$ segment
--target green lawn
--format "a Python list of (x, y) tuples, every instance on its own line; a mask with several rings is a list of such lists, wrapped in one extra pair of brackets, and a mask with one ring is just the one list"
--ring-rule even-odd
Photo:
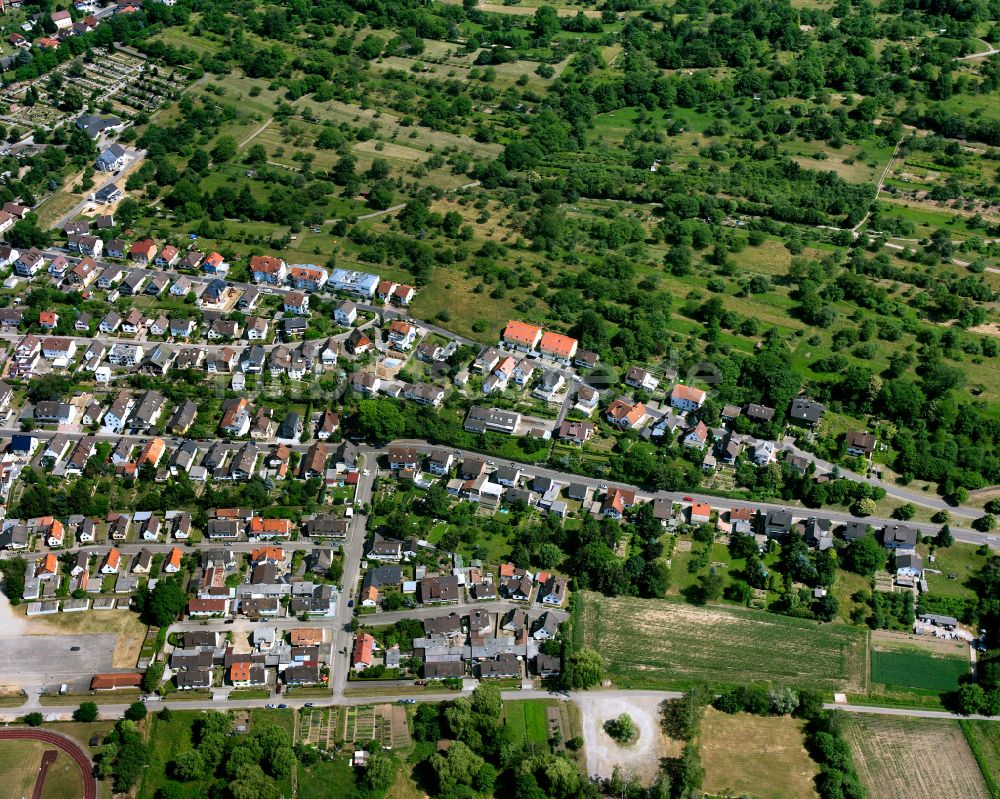
[(972, 544), (956, 543), (945, 549), (938, 549), (935, 553), (935, 559), (933, 563), (929, 561), (926, 552), (922, 552), (925, 560), (925, 575), (930, 593), (963, 599), (974, 599), (976, 595), (970, 584), (970, 579), (981, 569), (985, 562), (985, 557), (977, 553), (978, 547)]
[[(169, 765), (181, 753), (193, 748), (192, 727), (196, 720), (202, 715), (200, 711), (172, 710), (170, 721), (164, 721), (156, 715), (150, 719), (151, 729), (149, 740), (150, 761), (138, 791), (138, 799), (154, 799), (160, 789), (166, 784)], [(197, 799), (204, 797), (211, 782), (209, 774), (209, 779), (180, 783), (177, 795), (183, 799)]]
[(547, 708), (557, 706), (557, 700), (517, 700), (505, 702), (504, 707), (504, 723), (511, 728), (518, 740), (545, 744), (549, 739), (548, 731)]
[(967, 658), (937, 656), (913, 649), (894, 651), (873, 650), (871, 662), (871, 678), (873, 683), (880, 683), (890, 687), (940, 691), (954, 690), (958, 684), (958, 679), (969, 672), (969, 662)]
[(296, 795), (301, 799), (328, 799), (328, 797), (344, 797), (352, 795), (355, 783), (353, 770), (348, 760), (343, 757), (338, 756), (332, 761), (319, 761), (308, 768), (299, 767), (298, 778), (298, 791)]

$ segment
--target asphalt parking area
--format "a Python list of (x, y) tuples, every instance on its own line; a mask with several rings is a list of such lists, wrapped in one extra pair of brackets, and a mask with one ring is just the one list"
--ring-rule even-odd
[[(83, 635), (38, 635), (22, 636), (0, 640), (0, 683), (17, 682), (17, 678), (28, 676), (44, 677), (54, 681), (62, 681), (112, 670), (112, 660), (117, 638), (116, 634), (87, 634)], [(72, 647), (79, 647), (79, 651), (72, 651)]]

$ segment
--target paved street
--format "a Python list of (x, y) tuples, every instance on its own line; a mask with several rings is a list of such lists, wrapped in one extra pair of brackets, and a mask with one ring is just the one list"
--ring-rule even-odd
[[(372, 696), (332, 696), (330, 700), (289, 696), (250, 700), (149, 702), (150, 709), (154, 711), (165, 705), (175, 709), (208, 710), (232, 710), (258, 708), (277, 702), (298, 709), (308, 703), (318, 706), (341, 705), (352, 706), (380, 703), (392, 703), (404, 698), (422, 702), (436, 702), (452, 700), (460, 696), (469, 696), (471, 690)], [(570, 692), (539, 690), (515, 690), (503, 691), (506, 700), (531, 699), (556, 699), (564, 701), (586, 700), (591, 697), (605, 696), (611, 698), (618, 696), (631, 700), (637, 699), (657, 703), (682, 696), (682, 692), (666, 691), (609, 689), (597, 689), (587, 692)], [(893, 707), (868, 706), (826, 703), (826, 709), (865, 714), (937, 719), (967, 719), (996, 721), (993, 717), (978, 715), (965, 716), (954, 713)], [(69, 720), (78, 703), (63, 705), (46, 705), (41, 709), (50, 720)], [(103, 703), (99, 705), (101, 718), (118, 719), (128, 707), (128, 703), (114, 704)], [(0, 709), (0, 721), (16, 721), (24, 712), (24, 708)]]

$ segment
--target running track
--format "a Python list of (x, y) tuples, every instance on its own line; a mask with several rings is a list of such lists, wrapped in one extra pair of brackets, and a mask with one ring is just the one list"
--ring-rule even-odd
[(76, 743), (61, 735), (50, 731), (30, 728), (6, 728), (0, 730), (0, 740), (35, 740), (57, 747), (67, 754), (79, 767), (83, 775), (84, 787), (83, 799), (97, 799), (97, 785), (93, 773), (93, 768), (89, 757)]

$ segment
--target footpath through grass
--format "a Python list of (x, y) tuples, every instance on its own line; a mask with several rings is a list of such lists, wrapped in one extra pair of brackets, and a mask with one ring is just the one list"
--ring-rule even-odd
[(827, 691), (867, 692), (867, 630), (840, 624), (822, 624), (761, 611), (721, 607), (698, 607), (667, 600), (642, 600), (631, 597), (609, 598), (587, 592), (583, 597), (581, 624), (584, 644), (601, 652), (607, 662), (607, 673), (617, 686), (631, 688), (682, 689), (695, 683), (707, 683), (718, 686), (763, 682)]

